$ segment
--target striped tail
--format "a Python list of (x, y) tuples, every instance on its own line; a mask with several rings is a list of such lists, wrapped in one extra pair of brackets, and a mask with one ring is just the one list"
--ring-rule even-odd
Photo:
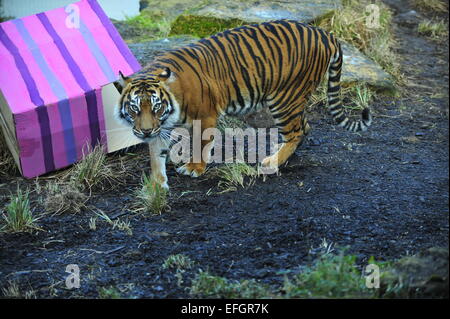
[(371, 125), (372, 119), (369, 108), (365, 108), (362, 112), (362, 119), (355, 121), (350, 120), (346, 115), (343, 107), (340, 95), (340, 82), (343, 60), (343, 56), (341, 46), (338, 44), (338, 50), (330, 62), (329, 72), (328, 93), (327, 91), (328, 99), (328, 109), (334, 120), (338, 125), (349, 131), (355, 132), (364, 131)]

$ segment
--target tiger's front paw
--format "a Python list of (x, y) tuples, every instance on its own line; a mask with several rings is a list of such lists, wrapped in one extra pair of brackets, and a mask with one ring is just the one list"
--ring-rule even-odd
[(201, 162), (203, 163), (187, 163), (176, 169), (177, 172), (181, 174), (188, 175), (192, 177), (197, 177), (201, 175), (205, 172), (206, 168), (206, 163)]
[(156, 175), (152, 175), (152, 183), (154, 187), (156, 184), (163, 188), (164, 190), (169, 191), (169, 188), (168, 181), (167, 177), (161, 174), (154, 174)]
[(264, 158), (261, 163), (261, 172), (265, 174), (272, 174), (278, 172), (279, 163), (277, 154), (274, 154), (274, 155)]

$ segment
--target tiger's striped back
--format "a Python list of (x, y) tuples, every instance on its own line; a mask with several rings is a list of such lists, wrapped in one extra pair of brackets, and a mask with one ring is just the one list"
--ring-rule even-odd
[[(339, 82), (342, 68), (342, 53), (340, 45), (334, 36), (318, 28), (293, 21), (282, 20), (254, 25), (244, 26), (216, 34), (185, 47), (170, 51), (157, 59), (145, 72), (151, 72), (164, 66), (171, 68), (183, 82), (181, 90), (200, 89), (195, 93), (200, 95), (202, 105), (192, 104), (189, 94), (182, 94), (184, 121), (202, 111), (240, 115), (255, 111), (263, 107), (269, 107), (276, 121), (282, 125), (288, 120), (302, 114), (307, 96), (319, 85), (328, 69), (330, 74), (328, 89), (330, 112), (337, 124), (351, 131), (365, 130), (370, 124), (368, 109), (364, 111), (362, 121), (352, 122), (346, 117), (341, 103)], [(191, 108), (204, 108), (194, 112)]]

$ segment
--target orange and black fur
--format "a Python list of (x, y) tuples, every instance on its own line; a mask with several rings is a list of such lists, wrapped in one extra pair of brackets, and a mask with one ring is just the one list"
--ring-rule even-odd
[[(220, 114), (241, 115), (256, 111), (265, 107), (269, 109), (274, 118), (283, 142), (276, 153), (262, 160), (262, 166), (277, 167), (286, 162), (309, 131), (305, 110), (308, 95), (315, 90), (328, 71), (328, 109), (336, 123), (350, 131), (364, 131), (370, 125), (371, 119), (368, 108), (363, 111), (361, 120), (351, 121), (345, 116), (340, 97), (340, 81), (343, 59), (342, 48), (333, 35), (315, 27), (293, 21), (283, 20), (253, 25), (249, 25), (225, 31), (178, 49), (171, 50), (158, 57), (132, 78), (121, 77), (122, 94), (119, 106), (119, 116), (132, 126), (135, 135), (149, 142), (153, 176), (163, 187), (168, 187), (165, 171), (164, 147), (162, 140), (167, 139), (171, 129), (178, 125), (191, 124), (193, 120), (201, 120), (202, 130), (215, 126)], [(206, 162), (204, 158), (200, 163), (189, 162), (177, 170), (182, 173), (197, 177), (205, 171)], [(212, 148), (213, 140), (202, 141), (202, 147)]]

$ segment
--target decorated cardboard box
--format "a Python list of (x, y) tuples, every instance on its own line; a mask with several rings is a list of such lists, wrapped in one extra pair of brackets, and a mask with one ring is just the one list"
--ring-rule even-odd
[(120, 125), (114, 118), (114, 108), (119, 99), (119, 93), (113, 84), (118, 78), (119, 70), (125, 75), (130, 75), (140, 69), (140, 65), (98, 3), (94, 0), (83, 0), (65, 7), (14, 20), (0, 23), (0, 124), (9, 148), (23, 175), (30, 178), (68, 166), (80, 160), (86, 152), (100, 143), (110, 152), (139, 143), (130, 130)]

